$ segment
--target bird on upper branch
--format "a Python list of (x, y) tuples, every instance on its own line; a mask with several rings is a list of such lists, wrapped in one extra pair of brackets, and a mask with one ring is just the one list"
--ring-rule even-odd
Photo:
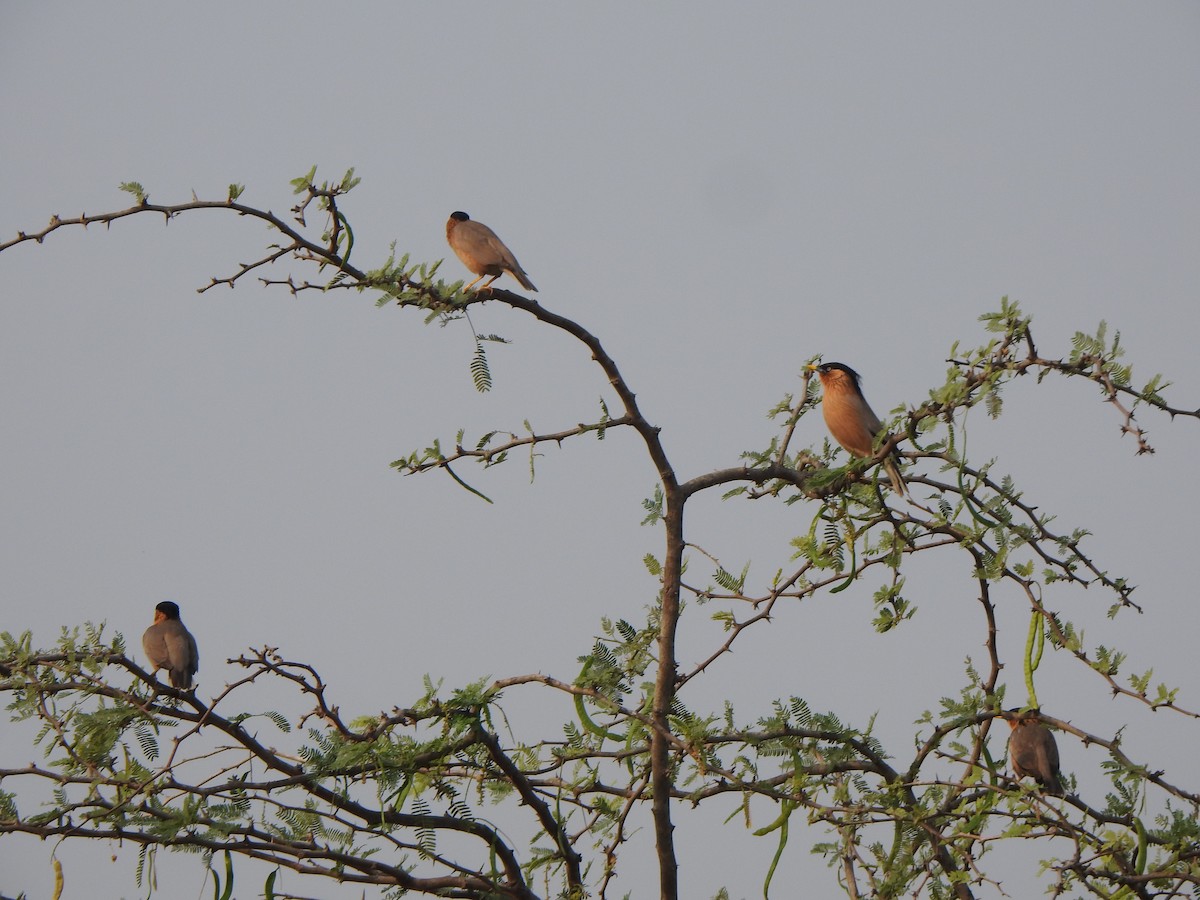
[(537, 292), (536, 288), (509, 249), (488, 226), (471, 220), (466, 212), (458, 211), (452, 213), (446, 224), (446, 234), (449, 245), (466, 267), (478, 277), (463, 289), (469, 290), (486, 276), (493, 276), (482, 288), (489, 288), (493, 282), (505, 272), (511, 274), (525, 289)]

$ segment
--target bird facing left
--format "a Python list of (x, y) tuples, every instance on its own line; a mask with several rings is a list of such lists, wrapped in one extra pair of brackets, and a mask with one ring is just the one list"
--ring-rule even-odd
[[(871, 459), (875, 454), (876, 441), (886, 438), (882, 423), (862, 394), (859, 374), (844, 364), (835, 362), (821, 365), (808, 365), (806, 369), (817, 373), (823, 387), (822, 410), (826, 424), (833, 437), (843, 448), (856, 457)], [(902, 496), (907, 495), (906, 486), (898, 467), (899, 454), (894, 449), (881, 460), (894, 490)]]
[(511, 274), (525, 289), (536, 292), (536, 288), (509, 249), (488, 226), (470, 219), (467, 213), (455, 210), (446, 223), (446, 234), (448, 243), (465, 266), (478, 277), (463, 289), (469, 290), (486, 276), (493, 276), (481, 288), (487, 288), (505, 272)]
[(143, 648), (153, 667), (151, 674), (156, 674), (159, 669), (167, 669), (171, 686), (185, 690), (192, 690), (193, 679), (198, 669), (198, 649), (194, 638), (181, 621), (179, 606), (171, 601), (164, 601), (156, 605), (153, 624), (143, 633)]

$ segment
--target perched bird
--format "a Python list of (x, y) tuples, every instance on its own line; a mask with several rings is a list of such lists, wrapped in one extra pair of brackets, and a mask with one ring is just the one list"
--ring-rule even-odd
[(506, 271), (519, 281), (525, 289), (537, 292), (536, 288), (511, 252), (490, 228), (478, 222), (472, 221), (466, 212), (458, 211), (452, 213), (447, 222), (446, 233), (449, 245), (467, 268), (479, 277), (463, 289), (469, 290), (487, 275), (493, 276), (483, 287), (487, 288)]
[(1015, 775), (1019, 778), (1028, 776), (1034, 778), (1048, 794), (1059, 796), (1064, 793), (1059, 767), (1059, 755), (1055, 739), (1050, 729), (1039, 721), (1038, 710), (1031, 710), (1023, 713), (1017, 708), (1001, 714), (1010, 725), (1011, 731), (1009, 742), (1009, 761)]
[[(882, 431), (882, 423), (867, 403), (861, 391), (859, 376), (854, 370), (841, 363), (828, 363), (821, 365), (808, 365), (808, 370), (817, 372), (823, 387), (823, 415), (828, 428), (835, 440), (853, 456), (870, 459), (875, 455), (875, 442)], [(906, 494), (906, 487), (897, 465), (898, 455), (894, 450), (882, 460), (894, 490), (902, 496)]]
[(171, 601), (163, 601), (156, 606), (153, 624), (143, 634), (143, 648), (153, 667), (152, 674), (156, 674), (159, 669), (167, 669), (172, 687), (188, 690), (192, 689), (193, 677), (198, 669), (198, 650), (195, 640), (180, 619), (179, 605)]

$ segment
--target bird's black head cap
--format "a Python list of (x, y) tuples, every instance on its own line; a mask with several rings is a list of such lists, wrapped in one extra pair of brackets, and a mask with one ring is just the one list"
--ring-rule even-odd
[(858, 372), (854, 371), (851, 367), (846, 365), (845, 362), (823, 362), (825, 363), (817, 367), (817, 371), (826, 373), (833, 372), (844, 372), (857, 382), (858, 378)]
[(468, 214), (462, 211), (456, 211), (451, 214), (450, 218), (459, 221), (468, 221), (470, 217)]
[(1018, 722), (1035, 721), (1040, 719), (1040, 709), (1037, 707), (1024, 708), (1020, 707), (1016, 707), (1001, 711), (1000, 715), (1011, 722)]
[(857, 387), (861, 380), (860, 375), (854, 370), (847, 365), (837, 362), (832, 362), (817, 366), (817, 370), (823, 374), (827, 374), (833, 371), (843, 372), (851, 378)]
[(180, 610), (178, 605), (172, 601), (162, 601), (155, 607), (156, 611), (163, 613), (169, 619), (180, 619)]

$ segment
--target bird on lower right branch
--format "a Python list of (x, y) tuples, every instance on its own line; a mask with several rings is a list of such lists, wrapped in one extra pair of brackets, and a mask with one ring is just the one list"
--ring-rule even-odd
[(537, 292), (536, 288), (509, 249), (488, 226), (471, 220), (467, 213), (455, 210), (446, 223), (447, 241), (464, 265), (478, 277), (463, 289), (469, 290), (486, 276), (493, 276), (482, 288), (489, 288), (493, 282), (505, 272), (511, 274), (525, 289)]
[[(844, 364), (835, 362), (818, 365), (810, 365), (805, 368), (818, 374), (823, 389), (822, 408), (825, 421), (833, 437), (843, 448), (856, 457), (871, 459), (876, 455), (876, 440), (880, 438), (884, 427), (863, 396), (858, 373)], [(899, 454), (894, 450), (881, 460), (894, 490), (903, 497), (908, 490), (898, 468)]]
[(1059, 765), (1059, 755), (1055, 739), (1050, 729), (1041, 722), (1038, 710), (1022, 712), (1018, 708), (1001, 713), (1011, 728), (1009, 743), (1009, 761), (1014, 773), (1018, 778), (1033, 777), (1046, 793), (1061, 797), (1064, 793)]

